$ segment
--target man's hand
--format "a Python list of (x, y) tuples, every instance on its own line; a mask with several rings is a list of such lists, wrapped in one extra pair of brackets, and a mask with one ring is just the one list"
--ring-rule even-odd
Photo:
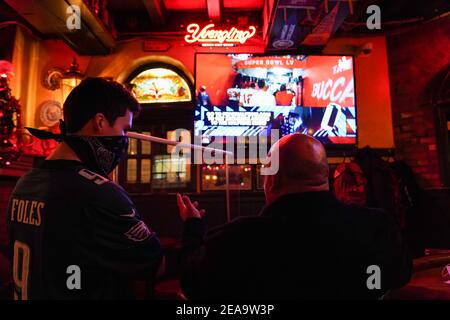
[(198, 209), (198, 202), (194, 200), (193, 204), (188, 196), (182, 196), (179, 194), (177, 194), (177, 202), (179, 209), (180, 218), (184, 221), (188, 219), (189, 218), (202, 218), (205, 213), (205, 209)]

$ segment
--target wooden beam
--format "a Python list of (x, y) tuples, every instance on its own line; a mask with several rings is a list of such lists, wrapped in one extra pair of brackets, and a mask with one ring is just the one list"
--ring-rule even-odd
[[(38, 1), (20, 0), (7, 0), (6, 2), (36, 29), (43, 34), (55, 34), (62, 38), (74, 51), (81, 55), (101, 55), (108, 54), (115, 45), (115, 41), (109, 31), (91, 11), (84, 1), (78, 0), (42, 0)], [(67, 26), (68, 9), (69, 5), (77, 5), (80, 9), (80, 29), (69, 30)]]
[(164, 14), (162, 9), (161, 0), (142, 0), (145, 7), (146, 7), (149, 17), (153, 24), (158, 25), (165, 24), (165, 19)]
[(207, 0), (207, 4), (208, 14), (209, 18), (215, 22), (220, 22), (220, 7), (221, 5), (220, 0)]

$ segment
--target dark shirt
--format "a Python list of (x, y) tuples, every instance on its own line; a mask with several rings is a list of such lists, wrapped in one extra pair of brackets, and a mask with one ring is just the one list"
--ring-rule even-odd
[[(283, 196), (264, 208), (259, 216), (240, 218), (228, 224), (210, 231), (204, 239), (202, 231), (203, 227), (201, 219), (187, 219), (184, 237), (183, 266), (181, 284), (187, 298), (216, 299), (360, 299), (380, 298), (388, 289), (399, 287), (407, 283), (411, 273), (411, 262), (400, 232), (393, 219), (383, 211), (354, 205), (346, 205), (337, 201), (330, 192), (310, 192)], [(381, 273), (381, 289), (368, 290), (367, 281), (375, 272), (367, 268), (372, 265), (379, 266)]]
[(199, 92), (198, 97), (198, 102), (200, 106), (202, 106), (206, 107), (211, 105), (210, 98), (207, 92)]
[(43, 161), (44, 162), (20, 178), (11, 196), (8, 207), (8, 227), (15, 292), (15, 299), (103, 299), (132, 298), (134, 279), (151, 280), (155, 275), (161, 260), (162, 251), (158, 238), (141, 220), (125, 190), (113, 182), (86, 169), (80, 162), (64, 160)]

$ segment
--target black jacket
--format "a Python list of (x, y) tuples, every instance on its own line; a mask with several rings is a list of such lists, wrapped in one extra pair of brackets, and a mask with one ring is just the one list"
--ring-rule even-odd
[[(187, 298), (218, 299), (359, 299), (379, 298), (389, 289), (399, 287), (407, 283), (411, 273), (411, 262), (399, 230), (392, 218), (381, 210), (346, 205), (337, 201), (330, 192), (310, 192), (284, 196), (264, 208), (259, 216), (241, 218), (213, 230), (203, 239), (203, 227), (201, 219), (188, 219), (185, 227), (182, 277), (181, 281), (183, 290)], [(367, 279), (375, 272), (367, 269), (372, 265), (379, 266), (381, 273), (381, 289), (368, 290)]]
[[(80, 162), (63, 160), (46, 161), (39, 167), (33, 169), (19, 180), (10, 198), (8, 209), (8, 228), (16, 299), (102, 299), (133, 298), (133, 279), (153, 280), (161, 260), (162, 250), (158, 238), (141, 220), (125, 190), (113, 182), (86, 169)], [(77, 281), (76, 274), (80, 274), (81, 287), (76, 287)], [(73, 268), (79, 268), (79, 272)]]

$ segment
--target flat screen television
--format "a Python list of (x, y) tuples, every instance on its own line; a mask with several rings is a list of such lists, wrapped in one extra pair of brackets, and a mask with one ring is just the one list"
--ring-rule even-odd
[(194, 135), (200, 137), (204, 143), (209, 143), (212, 137), (269, 136), (273, 129), (278, 129), (281, 136), (297, 132), (313, 136), (326, 145), (356, 145), (357, 133), (353, 57), (338, 55), (294, 55), (197, 53), (196, 58), (195, 76), (196, 96)]

